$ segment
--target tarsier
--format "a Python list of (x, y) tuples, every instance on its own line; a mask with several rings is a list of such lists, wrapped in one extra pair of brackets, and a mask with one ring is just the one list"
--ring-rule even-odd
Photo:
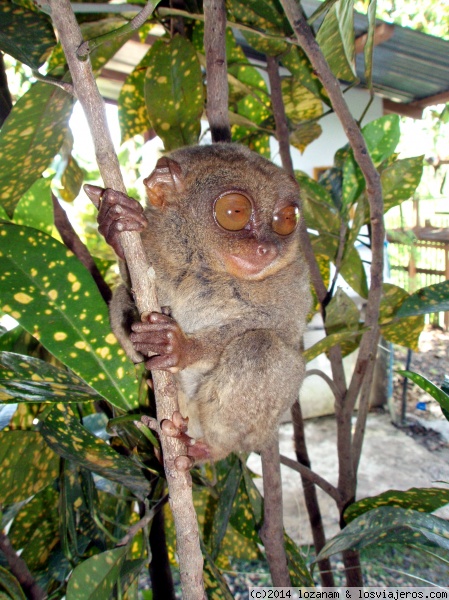
[[(101, 199), (98, 217), (99, 230), (122, 259), (124, 255), (118, 238), (122, 230), (140, 230), (144, 247), (155, 270), (158, 298), (166, 314), (152, 313), (144, 323), (140, 321), (128, 285), (121, 285), (116, 291), (110, 306), (112, 328), (127, 353), (135, 363), (145, 360), (147, 369), (165, 369), (173, 372), (178, 383), (180, 414), (188, 419), (188, 454), (196, 460), (218, 460), (232, 452), (261, 450), (276, 434), (281, 414), (297, 400), (299, 388), (304, 376), (304, 365), (301, 355), (301, 340), (310, 304), (308, 273), (299, 243), (299, 189), (295, 181), (283, 170), (245, 147), (235, 144), (219, 144), (180, 149), (159, 160), (153, 173), (144, 181), (148, 199), (145, 209), (136, 201), (116, 191), (86, 186), (91, 198)], [(176, 429), (183, 436), (186, 428), (179, 415), (174, 420)]]

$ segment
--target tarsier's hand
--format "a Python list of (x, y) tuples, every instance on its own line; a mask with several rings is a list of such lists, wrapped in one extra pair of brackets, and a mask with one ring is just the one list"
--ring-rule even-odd
[(156, 369), (167, 370), (171, 372), (177, 372), (195, 361), (195, 343), (185, 335), (175, 320), (164, 314), (153, 312), (144, 316), (142, 322), (135, 322), (132, 326), (133, 333), (129, 336), (135, 350), (144, 356), (154, 355), (145, 364), (149, 370)]
[(119, 238), (120, 233), (124, 231), (133, 231), (142, 232), (147, 226), (147, 220), (143, 212), (142, 206), (134, 199), (120, 192), (110, 189), (104, 189), (100, 187), (91, 185), (85, 185), (84, 188), (90, 199), (99, 210), (97, 220), (99, 225), (98, 230), (105, 238), (107, 242), (115, 251), (120, 258), (124, 259), (123, 251)]

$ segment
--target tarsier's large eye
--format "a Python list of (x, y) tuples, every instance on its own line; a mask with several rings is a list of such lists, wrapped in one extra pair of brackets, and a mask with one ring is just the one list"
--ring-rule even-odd
[(296, 228), (299, 221), (300, 216), (298, 207), (294, 205), (290, 205), (283, 208), (274, 214), (272, 222), (272, 227), (274, 231), (278, 234), (283, 236), (291, 234)]
[(244, 229), (251, 219), (252, 211), (252, 207), (251, 203), (247, 197), (238, 193), (228, 193), (218, 198), (214, 207), (214, 215), (217, 223), (226, 230), (233, 231), (238, 231)]

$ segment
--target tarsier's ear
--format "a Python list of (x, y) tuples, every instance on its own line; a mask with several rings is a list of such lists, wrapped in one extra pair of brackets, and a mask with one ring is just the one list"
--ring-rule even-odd
[(158, 161), (154, 170), (144, 181), (149, 201), (154, 207), (162, 207), (169, 202), (170, 197), (182, 191), (183, 187), (183, 180), (181, 167), (176, 161), (167, 157), (161, 157)]

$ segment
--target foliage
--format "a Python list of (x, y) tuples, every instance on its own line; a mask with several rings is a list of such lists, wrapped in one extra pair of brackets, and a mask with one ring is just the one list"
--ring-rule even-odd
[[(176, 564), (173, 519), (167, 507), (158, 441), (139, 421), (140, 414), (154, 412), (153, 400), (142, 391), (142, 373), (134, 369), (108, 328), (107, 308), (86, 268), (59, 240), (53, 228), (51, 190), (69, 200), (77, 194), (83, 174), (71, 153), (72, 143), (67, 127), (74, 99), (61, 89), (39, 80), (17, 102), (0, 130), (0, 308), (18, 322), (17, 328), (0, 336), (0, 438), (0, 503), (3, 529), (8, 526), (11, 541), (40, 585), (52, 598), (108, 598), (118, 586), (128, 599), (137, 598), (136, 581), (150, 558), (147, 541), (151, 518), (128, 539), (124, 536), (143, 514), (151, 516), (164, 510), (169, 557)], [(133, 70), (123, 85), (118, 104), (123, 142), (153, 128), (168, 149), (198, 142), (204, 108), (204, 53), (201, 22), (186, 19), (183, 36), (165, 34)], [(205, 582), (211, 598), (231, 597), (223, 573), (232, 559), (261, 560), (262, 499), (251, 474), (240, 458), (232, 456), (211, 468), (193, 470), (195, 502), (201, 527), (205, 561)], [(312, 245), (326, 283), (330, 265), (362, 299), (368, 296), (367, 274), (359, 252), (361, 233), (369, 223), (365, 182), (348, 146), (337, 152), (333, 167), (316, 182), (303, 173), (296, 173), (303, 192), (303, 213), (312, 233)], [(253, 49), (281, 57), (290, 73), (283, 78), (282, 89), (292, 144), (302, 150), (321, 133), (322, 103), (330, 104), (326, 93), (303, 51), (288, 41), (292, 31), (278, 1), (227, 1), (228, 19), (247, 27), (243, 34)], [(232, 30), (228, 28), (226, 42), (232, 137), (268, 157), (275, 125), (267, 84), (245, 55)], [(47, 17), (32, 2), (0, 0), (0, 50), (54, 78), (69, 81), (68, 69)], [(412, 194), (421, 176), (422, 158), (398, 159), (394, 151), (399, 138), (399, 120), (392, 114), (362, 128), (370, 153), (380, 173), (387, 207), (398, 205)], [(440, 299), (441, 287), (410, 296), (402, 289), (385, 285), (380, 324), (384, 337), (415, 348), (424, 313)], [(355, 350), (366, 327), (360, 309), (333, 279), (326, 315), (327, 338), (306, 352), (308, 360), (338, 344), (344, 355)], [(352, 1), (330, 3), (317, 39), (336, 74), (349, 81), (353, 80), (354, 39)], [(293, 585), (313, 585), (300, 549), (286, 536), (286, 548)], [(83, 26), (84, 37), (93, 39), (122, 25), (120, 20), (94, 14)], [(125, 35), (97, 47), (91, 59), (97, 72), (127, 40)], [(22, 589), (9, 570), (0, 565), (0, 593), (22, 599)], [(64, 153), (63, 172), (54, 177), (54, 159)]]

